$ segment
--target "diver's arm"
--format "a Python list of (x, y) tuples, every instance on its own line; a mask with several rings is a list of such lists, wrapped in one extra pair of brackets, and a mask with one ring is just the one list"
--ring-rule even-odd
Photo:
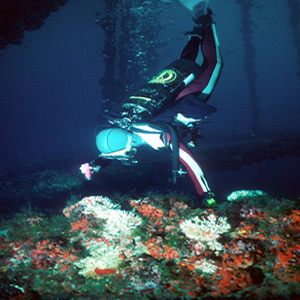
[(111, 161), (111, 160), (103, 158), (104, 157), (98, 156), (95, 160), (90, 163), (90, 165), (95, 166), (93, 167), (97, 167), (101, 166), (99, 167), (103, 168), (109, 165)]
[(111, 161), (107, 159), (105, 159), (100, 156), (93, 161), (89, 163), (85, 163), (80, 166), (80, 170), (83, 175), (85, 175), (85, 177), (87, 180), (91, 180), (92, 178), (92, 176), (91, 175), (98, 172), (105, 167), (110, 164)]

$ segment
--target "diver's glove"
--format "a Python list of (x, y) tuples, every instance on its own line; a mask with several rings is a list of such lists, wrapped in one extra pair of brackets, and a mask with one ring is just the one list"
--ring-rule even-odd
[(89, 163), (85, 163), (81, 165), (79, 169), (80, 169), (81, 173), (84, 175), (87, 180), (91, 180), (92, 179), (92, 175), (95, 171), (96, 173), (100, 171), (101, 166), (96, 166)]

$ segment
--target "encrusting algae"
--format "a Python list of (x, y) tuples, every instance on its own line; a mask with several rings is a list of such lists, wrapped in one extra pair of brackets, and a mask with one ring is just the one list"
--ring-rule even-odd
[[(223, 203), (213, 210), (209, 209), (193, 209), (185, 203), (183, 197), (157, 195), (135, 200), (130, 199), (126, 202), (131, 209), (125, 210), (108, 198), (100, 196), (86, 197), (76, 203), (65, 208), (62, 215), (51, 219), (42, 215), (31, 216), (19, 214), (16, 219), (2, 224), (0, 234), (0, 269), (1, 273), (0, 293), (7, 299), (68, 299), (72, 298), (89, 299), (165, 299), (204, 299), (210, 297), (258, 298), (267, 299), (280, 296), (289, 297), (300, 295), (300, 247), (299, 243), (300, 221), (300, 211), (293, 200), (273, 198), (264, 193), (248, 193), (244, 192), (232, 198), (230, 202)], [(26, 234), (20, 228), (28, 229)]]

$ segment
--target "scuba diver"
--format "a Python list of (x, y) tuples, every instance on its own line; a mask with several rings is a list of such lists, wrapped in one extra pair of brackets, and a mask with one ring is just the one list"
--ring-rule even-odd
[[(97, 159), (90, 163), (81, 164), (80, 170), (89, 181), (93, 173), (103, 169), (112, 159), (136, 164), (135, 155), (139, 146), (147, 145), (156, 150), (168, 148), (172, 154), (172, 169), (174, 184), (178, 176), (188, 173), (194, 183), (198, 196), (196, 206), (204, 205), (209, 206), (215, 205), (214, 195), (210, 190), (201, 168), (188, 148), (194, 147), (200, 131), (199, 124), (217, 109), (206, 103), (214, 89), (220, 75), (223, 64), (219, 47), (215, 24), (212, 18), (213, 13), (209, 7), (209, 0), (178, 0), (193, 12), (193, 19), (196, 25), (189, 33), (189, 40), (182, 52), (180, 59), (174, 61), (161, 72), (150, 80), (147, 84), (128, 99), (122, 102), (117, 113), (111, 115), (108, 119), (110, 127), (99, 132), (96, 137), (96, 144), (100, 154)], [(201, 66), (196, 61), (199, 54), (201, 48), (202, 58)], [(181, 164), (185, 167), (186, 171), (182, 170)]]

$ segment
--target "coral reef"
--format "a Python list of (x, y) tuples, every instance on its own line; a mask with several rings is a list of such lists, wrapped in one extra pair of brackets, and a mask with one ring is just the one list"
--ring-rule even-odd
[(214, 209), (192, 209), (183, 195), (152, 195), (138, 199), (120, 199), (120, 203), (115, 203), (107, 197), (97, 196), (90, 196), (69, 204), (60, 215), (51, 217), (31, 212), (18, 213), (13, 219), (2, 222), (0, 229), (0, 293), (6, 299), (102, 299), (200, 299), (217, 298), (269, 299), (279, 297), (288, 297), (295, 300), (300, 294), (300, 247), (299, 243), (300, 229), (300, 211), (295, 200), (272, 197), (263, 192), (243, 191), (231, 195), (235, 200), (222, 203)]
[(217, 251), (222, 251), (223, 247), (217, 240), (221, 235), (229, 230), (231, 226), (227, 222), (226, 217), (217, 218), (214, 214), (212, 210), (208, 215), (202, 216), (201, 217), (197, 216), (191, 219), (185, 220), (180, 224), (180, 227), (187, 237), (193, 240), (195, 240), (202, 244), (207, 246), (210, 250)]
[(268, 195), (262, 191), (258, 190), (238, 190), (240, 191), (235, 191), (230, 194), (227, 198), (227, 201), (232, 201), (239, 200), (247, 198), (256, 198), (260, 196), (265, 197)]
[[(86, 276), (91, 272), (95, 271), (98, 275), (105, 270), (117, 267), (122, 260), (120, 253), (127, 256), (137, 255), (148, 252), (146, 248), (141, 242), (136, 240), (134, 245), (130, 242), (134, 229), (141, 224), (142, 220), (139, 216), (125, 210), (121, 210), (119, 205), (115, 204), (109, 199), (105, 197), (86, 197), (74, 205), (64, 209), (64, 215), (74, 220), (75, 215), (77, 220), (72, 223), (72, 230), (83, 232), (82, 243), (87, 248), (88, 256), (82, 259), (73, 264), (80, 269), (79, 274)], [(85, 236), (85, 232), (90, 231), (93, 226), (89, 226), (92, 218), (96, 224), (100, 220), (103, 222), (100, 239), (99, 232), (95, 231), (95, 234), (98, 238), (86, 240)]]

